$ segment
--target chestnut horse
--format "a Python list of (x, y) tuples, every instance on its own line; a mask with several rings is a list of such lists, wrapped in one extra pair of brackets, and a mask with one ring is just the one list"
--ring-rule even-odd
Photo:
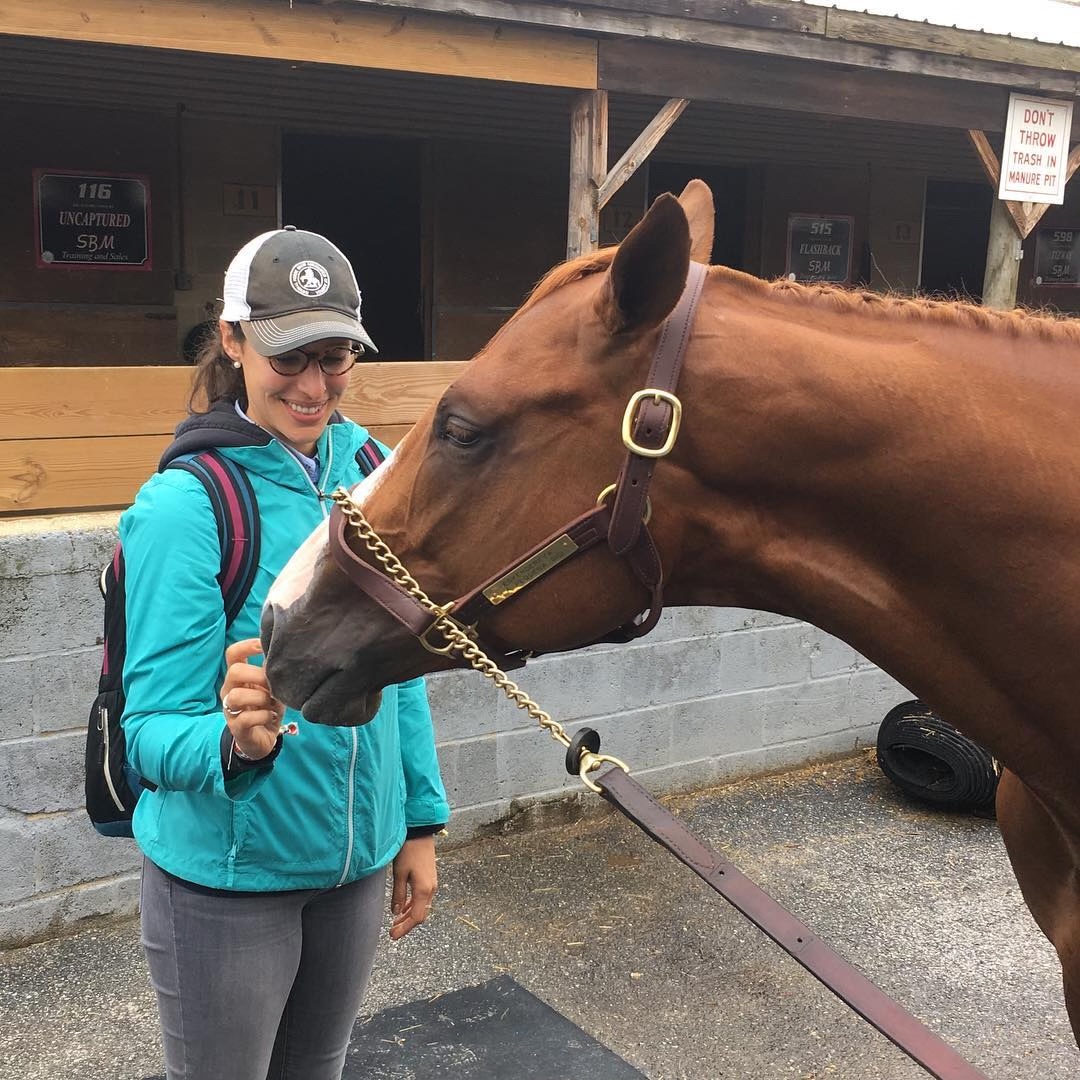
[[(998, 787), (998, 820), (1025, 901), (1059, 954), (1073, 1032), (1080, 1031), (1080, 669), (1080, 332), (1072, 323), (1015, 312), (762, 280), (720, 266), (708, 270), (678, 386), (684, 413), (676, 444), (654, 469), (650, 528), (662, 565), (666, 603), (760, 608), (807, 621), (844, 640), (994, 754), (1007, 768)], [(619, 431), (628, 397), (643, 386), (662, 326), (683, 293), (691, 260), (707, 261), (713, 228), (712, 194), (697, 180), (679, 198), (662, 195), (621, 245), (556, 267), (402, 442), (389, 463), (354, 493), (371, 523), (431, 598), (440, 603), (463, 595), (589, 507), (616, 478), (626, 454)], [(349, 584), (327, 554), (325, 526), (299, 551), (271, 591), (263, 625), (269, 677), (275, 693), (319, 722), (363, 724), (378, 706), (380, 687), (449, 665)], [(576, 648), (629, 621), (649, 603), (644, 587), (625, 562), (601, 543), (559, 567), (484, 619), (478, 629), (509, 645), (543, 652)]]

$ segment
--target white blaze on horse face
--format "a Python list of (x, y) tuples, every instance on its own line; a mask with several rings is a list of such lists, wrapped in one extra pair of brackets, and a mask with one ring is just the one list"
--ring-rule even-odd
[(319, 556), (328, 543), (329, 531), (329, 518), (323, 520), (296, 551), (273, 583), (267, 597), (266, 603), (280, 610), (285, 610), (305, 593), (312, 579), (314, 568)]
[[(267, 597), (266, 603), (280, 610), (285, 610), (306, 593), (312, 582), (315, 568), (329, 542), (329, 518), (325, 518), (295, 552), (274, 582)], [(393, 458), (392, 452), (380, 467), (353, 488), (350, 493), (353, 500), (362, 508), (367, 497), (378, 488), (392, 468)]]

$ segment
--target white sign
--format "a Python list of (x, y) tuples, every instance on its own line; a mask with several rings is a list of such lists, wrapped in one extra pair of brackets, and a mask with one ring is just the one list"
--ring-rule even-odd
[(1072, 103), (1012, 93), (1010, 97), (998, 197), (1003, 200), (1049, 204), (1063, 204), (1072, 125)]

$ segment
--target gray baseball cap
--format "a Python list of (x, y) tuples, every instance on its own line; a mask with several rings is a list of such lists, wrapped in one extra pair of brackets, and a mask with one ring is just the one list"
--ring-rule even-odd
[(318, 234), (289, 226), (259, 235), (243, 246), (226, 269), (221, 320), (239, 323), (257, 351), (271, 357), (325, 338), (344, 338), (360, 342), (366, 350), (378, 351), (360, 320), (361, 297), (354, 273), (346, 256), (330, 241)]

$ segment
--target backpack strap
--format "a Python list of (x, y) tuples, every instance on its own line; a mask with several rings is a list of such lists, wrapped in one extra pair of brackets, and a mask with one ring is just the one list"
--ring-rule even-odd
[(226, 623), (231, 623), (241, 609), (252, 586), (258, 563), (261, 540), (261, 530), (255, 494), (249, 478), (243, 468), (215, 450), (207, 450), (202, 452), (180, 455), (165, 467), (181, 469), (195, 475), (203, 485), (211, 502), (216, 521), (221, 553), (221, 566), (218, 577), (223, 599)]
[(99, 581), (100, 590), (104, 599), (103, 654), (98, 690), (98, 694), (121, 689), (126, 633), (126, 616), (124, 592), (125, 567), (122, 546), (118, 541), (114, 547), (112, 558), (102, 571)]
[(367, 476), (377, 468), (386, 458), (386, 454), (373, 437), (369, 436), (356, 455), (356, 461), (361, 471), (362, 475)]
[[(182, 469), (196, 476), (205, 488), (215, 516), (221, 552), (221, 566), (218, 577), (224, 603), (226, 623), (231, 623), (242, 607), (252, 586), (258, 563), (261, 540), (261, 529), (255, 493), (245, 469), (213, 449), (175, 457), (166, 467)], [(357, 452), (355, 458), (362, 475), (367, 476), (385, 460), (387, 454), (370, 435)]]

